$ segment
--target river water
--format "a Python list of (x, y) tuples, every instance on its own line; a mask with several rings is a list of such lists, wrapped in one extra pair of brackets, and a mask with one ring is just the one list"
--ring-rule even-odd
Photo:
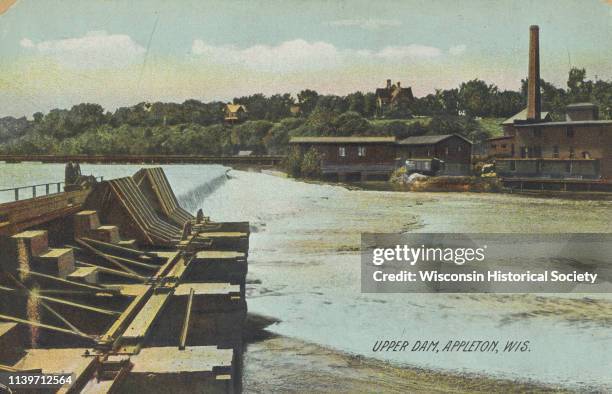
[[(350, 353), (379, 358), (399, 364), (457, 372), (481, 373), (497, 377), (543, 382), (572, 388), (612, 390), (612, 298), (607, 295), (578, 295), (380, 294), (361, 294), (360, 289), (360, 259), (358, 250), (361, 232), (444, 232), (521, 233), (612, 232), (612, 201), (575, 201), (496, 194), (392, 192), (349, 190), (341, 186), (300, 182), (262, 173), (231, 170), (225, 177), (226, 168), (219, 166), (163, 166), (182, 204), (192, 212), (201, 207), (215, 221), (251, 221), (252, 230), (248, 278), (262, 282), (249, 286), (249, 311), (278, 318), (281, 322), (269, 328), (275, 332)], [(529, 340), (531, 351), (524, 353), (427, 353), (403, 352), (373, 353), (372, 346), (377, 339), (438, 340), (442, 343), (452, 339)], [(0, 164), (0, 186), (24, 185), (62, 179), (63, 165)], [(83, 173), (113, 177), (130, 175), (141, 166), (101, 166), (83, 165)]]

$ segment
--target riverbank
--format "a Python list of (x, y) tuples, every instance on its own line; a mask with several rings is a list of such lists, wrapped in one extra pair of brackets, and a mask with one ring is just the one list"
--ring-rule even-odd
[(534, 383), (495, 379), (483, 376), (451, 374), (416, 368), (402, 367), (370, 358), (348, 354), (288, 337), (279, 336), (248, 344), (244, 359), (244, 370), (243, 385), (245, 393), (267, 393), (271, 392), (298, 393), (308, 392), (313, 393), (333, 392), (340, 393), (403, 393), (410, 392), (433, 393), (481, 393), (568, 392), (560, 388), (540, 385)]
[[(612, 192), (574, 191), (530, 190), (518, 190), (504, 187), (498, 178), (483, 178), (471, 176), (440, 176), (438, 177), (429, 177), (410, 183), (403, 182), (398, 178), (393, 178), (388, 181), (372, 181), (347, 183), (308, 179), (294, 179), (297, 181), (318, 184), (338, 185), (351, 190), (394, 191), (398, 192), (469, 193), (509, 194), (539, 198), (556, 198), (572, 200), (612, 200)], [(284, 170), (274, 167), (262, 167), (250, 166), (239, 168), (233, 165), (233, 168), (248, 171), (254, 171), (283, 178), (291, 178)]]

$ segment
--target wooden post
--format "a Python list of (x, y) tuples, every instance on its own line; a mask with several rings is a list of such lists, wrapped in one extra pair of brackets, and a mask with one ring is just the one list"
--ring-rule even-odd
[(181, 334), (179, 348), (180, 350), (184, 350), (186, 346), (186, 340), (187, 340), (189, 324), (191, 312), (192, 307), (193, 299), (195, 292), (193, 288), (191, 288), (190, 291), (187, 303), (185, 315), (182, 329)]

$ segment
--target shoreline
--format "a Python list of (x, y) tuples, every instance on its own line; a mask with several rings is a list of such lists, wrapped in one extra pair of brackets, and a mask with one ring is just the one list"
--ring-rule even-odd
[(271, 334), (268, 338), (246, 344), (244, 356), (243, 386), (246, 392), (258, 393), (275, 392), (326, 392), (367, 393), (376, 392), (393, 393), (416, 392), (492, 393), (499, 392), (572, 392), (573, 389), (527, 381), (518, 381), (478, 374), (446, 372), (411, 366), (402, 366), (389, 362), (352, 354), (293, 338)]
[(534, 190), (529, 190), (519, 191), (503, 188), (499, 190), (458, 190), (455, 188), (445, 190), (437, 188), (430, 189), (426, 188), (415, 190), (411, 189), (409, 185), (395, 183), (388, 181), (377, 181), (355, 182), (348, 183), (340, 182), (332, 182), (320, 179), (312, 179), (292, 178), (283, 170), (275, 166), (248, 166), (233, 165), (228, 168), (241, 171), (256, 171), (268, 175), (291, 179), (303, 182), (340, 186), (350, 190), (380, 191), (425, 193), (460, 193), (483, 194), (499, 194), (514, 195), (547, 199), (582, 200), (612, 200), (612, 192), (596, 192), (556, 191), (546, 190), (542, 191)]

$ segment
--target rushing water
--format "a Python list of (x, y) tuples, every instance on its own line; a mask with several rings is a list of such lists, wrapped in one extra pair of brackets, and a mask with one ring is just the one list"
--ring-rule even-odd
[[(226, 168), (218, 166), (164, 166), (166, 172), (182, 203), (192, 211), (201, 206), (206, 214), (219, 221), (250, 221), (252, 226), (249, 277), (262, 282), (249, 287), (249, 311), (280, 318), (281, 322), (271, 328), (276, 332), (356, 354), (382, 358), (397, 363), (446, 370), (472, 372), (525, 380), (529, 379), (572, 387), (612, 389), (612, 357), (608, 351), (612, 346), (612, 299), (605, 295), (560, 295), (360, 294), (360, 261), (358, 251), (361, 232), (530, 232), (537, 233), (580, 232), (612, 232), (612, 202), (528, 198), (510, 195), (454, 193), (407, 193), (348, 190), (339, 186), (305, 183), (254, 172), (229, 171), (229, 179), (223, 181)], [(408, 340), (431, 339), (444, 343), (449, 339), (531, 340), (530, 353), (372, 353), (372, 345), (379, 338)], [(0, 184), (9, 186), (15, 183), (6, 178), (7, 174), (24, 184), (58, 179), (63, 173), (63, 166), (0, 164)], [(83, 166), (83, 172), (112, 177), (132, 174), (141, 166)]]

